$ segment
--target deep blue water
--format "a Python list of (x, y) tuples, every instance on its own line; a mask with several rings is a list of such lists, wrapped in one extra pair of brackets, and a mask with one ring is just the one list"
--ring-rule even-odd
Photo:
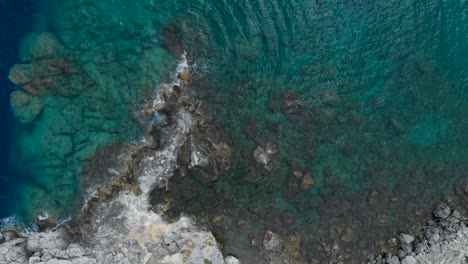
[(18, 62), (17, 50), (21, 40), (24, 35), (32, 30), (34, 17), (39, 5), (37, 0), (0, 0), (0, 102), (0, 192), (0, 219), (10, 215), (18, 185), (18, 180), (19, 176), (10, 165), (10, 134), (16, 122), (12, 115), (9, 102), (9, 95), (15, 86), (9, 81), (8, 77), (9, 69)]

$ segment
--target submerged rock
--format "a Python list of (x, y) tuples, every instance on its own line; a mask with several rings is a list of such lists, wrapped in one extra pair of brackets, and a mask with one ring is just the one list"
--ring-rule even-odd
[(301, 182), (301, 189), (302, 191), (306, 191), (313, 187), (315, 183), (315, 181), (311, 174), (312, 173), (306, 173), (302, 179)]
[(192, 80), (192, 75), (191, 77), (192, 72), (192, 68), (191, 67), (187, 67), (183, 69), (177, 76), (179, 79), (189, 84), (190, 84)]
[(259, 164), (263, 165), (264, 169), (270, 172), (273, 170), (273, 163), (272, 163), (274, 155), (277, 153), (277, 149), (275, 145), (272, 143), (268, 143), (264, 146), (266, 147), (259, 146), (254, 150), (253, 155), (255, 159)]
[(258, 146), (254, 151), (253, 155), (258, 163), (266, 165), (269, 161), (269, 160), (268, 156), (266, 152), (263, 148), (262, 146)]
[(23, 39), (19, 49), (19, 56), (21, 61), (24, 62), (35, 60), (46, 59), (56, 57), (61, 57), (64, 52), (64, 47), (55, 36), (55, 35), (49, 32), (39, 33), (40, 34), (33, 33), (29, 34)]
[(27, 94), (21, 91), (15, 91), (10, 94), (10, 104), (13, 111), (14, 116), (17, 118), (20, 123), (25, 124), (32, 122), (41, 112), (43, 110), (44, 104), (41, 98), (35, 97)]
[(291, 117), (296, 117), (303, 113), (302, 112), (304, 107), (304, 103), (301, 99), (299, 94), (295, 92), (289, 92), (283, 96), (283, 111), (286, 116)]

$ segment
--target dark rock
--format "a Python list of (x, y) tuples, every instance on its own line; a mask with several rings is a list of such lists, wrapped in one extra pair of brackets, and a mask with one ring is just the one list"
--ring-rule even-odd
[(43, 231), (54, 228), (57, 224), (56, 220), (52, 217), (50, 217), (47, 213), (43, 212), (36, 216), (36, 217), (35, 221), (39, 231)]
[(258, 132), (257, 124), (258, 123), (254, 120), (251, 119), (247, 121), (245, 126), (244, 127), (244, 132), (247, 136), (248, 138), (253, 139), (255, 138)]
[[(86, 81), (85, 75), (79, 75), (76, 80), (72, 78), (72, 73), (77, 73), (77, 66), (72, 62), (62, 59), (50, 59), (46, 60), (36, 61), (30, 64), (18, 64), (10, 69), (9, 78), (14, 84), (19, 85), (31, 95), (57, 94), (69, 96), (73, 93), (72, 89), (80, 88)], [(69, 84), (74, 81), (73, 85)]]
[(294, 198), (297, 193), (299, 193), (300, 189), (300, 180), (293, 176), (289, 177), (288, 176), (287, 188), (285, 188), (284, 195), (286, 199), (290, 199)]
[(185, 67), (177, 76), (177, 78), (189, 84), (192, 82), (192, 71), (191, 67)]
[(407, 130), (405, 126), (398, 120), (394, 118), (391, 118), (389, 121), (390, 126), (394, 131), (394, 132), (398, 135), (405, 133)]
[(183, 37), (183, 32), (179, 25), (175, 23), (169, 23), (163, 30), (164, 40), (163, 44), (164, 48), (170, 52), (174, 57), (180, 57), (188, 48), (188, 46)]

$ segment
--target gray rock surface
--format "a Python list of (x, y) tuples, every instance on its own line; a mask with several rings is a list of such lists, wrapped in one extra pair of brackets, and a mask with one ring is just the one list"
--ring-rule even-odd
[(438, 204), (434, 212), (434, 216), (438, 219), (444, 219), (448, 217), (450, 215), (451, 211), (448, 205), (447, 204), (442, 202), (443, 203)]
[[(418, 238), (412, 236), (407, 234), (401, 234), (398, 238), (401, 250), (399, 254), (400, 258), (389, 255), (385, 257), (380, 256), (371, 263), (386, 264), (437, 264), (441, 263), (446, 264), (468, 264), (468, 219), (461, 216), (460, 212), (451, 210), (449, 206), (445, 203), (439, 203), (434, 210), (434, 215), (435, 221), (430, 221), (428, 225), (424, 228), (422, 235)], [(414, 241), (414, 247), (411, 246)]]
[(283, 242), (280, 236), (276, 234), (271, 231), (267, 231), (264, 236), (263, 244), (263, 248), (267, 251), (278, 251), (282, 250), (283, 246)]
[(0, 264), (17, 264), (28, 263), (28, 252), (26, 246), (27, 239), (22, 238), (14, 238), (16, 239), (9, 240), (0, 245)]

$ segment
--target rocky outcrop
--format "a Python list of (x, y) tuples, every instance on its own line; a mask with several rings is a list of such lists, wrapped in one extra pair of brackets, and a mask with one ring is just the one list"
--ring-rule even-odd
[(468, 219), (462, 216), (457, 210), (453, 210), (445, 203), (439, 203), (434, 210), (434, 217), (424, 229), (422, 234), (418, 238), (408, 234), (401, 234), (398, 238), (400, 246), (400, 250), (397, 256), (389, 254), (385, 256), (381, 256), (372, 263), (385, 264), (419, 264), (436, 263), (459, 264), (466, 264), (468, 259)]

